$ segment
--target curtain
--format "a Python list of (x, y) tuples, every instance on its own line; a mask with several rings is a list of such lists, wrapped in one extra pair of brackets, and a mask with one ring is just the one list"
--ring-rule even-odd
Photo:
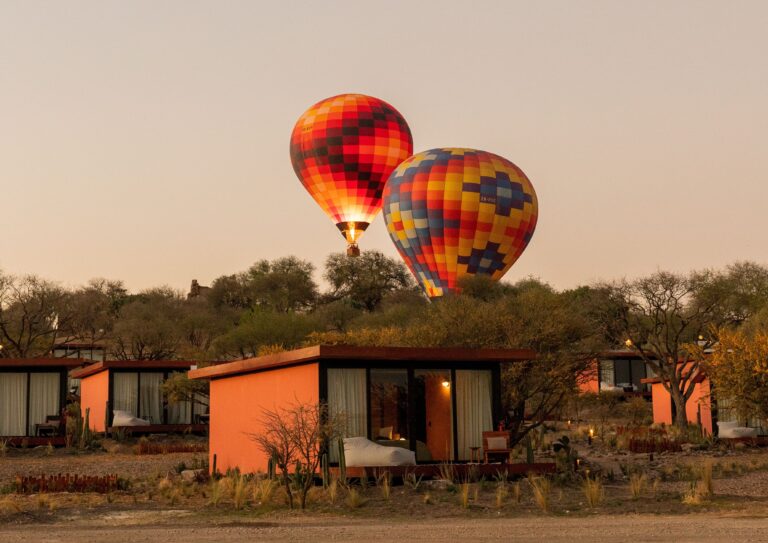
[[(168, 399), (168, 424), (190, 424), (192, 421), (192, 406), (190, 401), (182, 401), (172, 402)], [(170, 379), (174, 373), (180, 373), (176, 372), (169, 374)]]
[[(331, 416), (339, 415), (344, 417), (345, 426), (344, 437), (367, 437), (367, 407), (366, 370), (361, 368), (329, 368), (327, 372), (328, 392), (328, 409)], [(330, 444), (330, 461), (338, 462), (338, 449), (337, 444)]]
[(58, 416), (60, 409), (60, 374), (56, 373), (30, 373), (30, 380), (29, 403), (29, 420), (28, 435), (34, 436), (36, 434), (34, 425), (46, 422), (47, 416)]
[(142, 372), (139, 379), (140, 389), (140, 418), (150, 421), (153, 424), (163, 424), (163, 397), (161, 387), (164, 377), (163, 373), (153, 372)]
[(458, 436), (458, 460), (470, 460), (470, 447), (482, 447), (482, 431), (493, 431), (492, 412), (492, 397), (491, 370), (456, 370), (456, 409)]
[(27, 373), (0, 373), (0, 436), (23, 436), (26, 434), (25, 429), (27, 414), (26, 408), (27, 388)]
[(115, 372), (113, 375), (113, 411), (125, 411), (129, 413), (133, 416), (138, 416), (138, 373), (134, 372)]
[(600, 387), (601, 391), (604, 387), (611, 387), (615, 386), (615, 381), (614, 360), (601, 360), (599, 364), (600, 366)]

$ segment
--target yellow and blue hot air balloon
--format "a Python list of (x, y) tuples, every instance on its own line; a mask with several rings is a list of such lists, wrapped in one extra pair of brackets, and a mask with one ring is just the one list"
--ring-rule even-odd
[(537, 223), (538, 203), (532, 184), (519, 167), (504, 158), (489, 152), (460, 148), (438, 148), (419, 153), (405, 160), (392, 172), (383, 192), (383, 212), (388, 231), (400, 254), (429, 297), (438, 297), (457, 289), (457, 280), (465, 275), (486, 274), (495, 279), (501, 278), (521, 255), (531, 239)]

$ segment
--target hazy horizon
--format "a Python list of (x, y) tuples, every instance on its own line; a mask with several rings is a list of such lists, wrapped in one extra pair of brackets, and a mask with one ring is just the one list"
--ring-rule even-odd
[[(166, 284), (185, 291), (194, 277), (205, 285), (218, 276), (245, 270), (255, 261), (294, 254), (316, 264), (319, 280), (326, 255), (345, 250), (343, 238), (302, 187), (291, 167), (287, 145), (295, 121), (312, 103), (341, 92), (362, 92), (388, 101), (404, 115), (413, 133), (415, 152), (435, 147), (464, 146), (495, 152), (518, 164), (532, 181), (539, 199), (539, 223), (529, 247), (504, 278), (510, 282), (533, 274), (561, 289), (603, 278), (634, 277), (660, 268), (676, 271), (723, 266), (741, 259), (768, 264), (766, 203), (768, 174), (768, 69), (763, 57), (768, 48), (768, 4), (763, 2), (707, 3), (689, 1), (628, 3), (604, 2), (387, 2), (270, 3), (244, 2), (5, 2), (0, 5), (0, 269), (10, 274), (33, 273), (74, 287), (96, 277), (124, 280), (130, 291)], [(399, 259), (379, 214), (359, 244)]]

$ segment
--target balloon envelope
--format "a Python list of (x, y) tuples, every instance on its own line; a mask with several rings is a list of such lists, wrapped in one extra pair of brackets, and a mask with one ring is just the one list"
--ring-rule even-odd
[(400, 254), (428, 295), (434, 297), (456, 290), (458, 278), (470, 274), (486, 274), (498, 280), (511, 267), (529, 243), (536, 226), (538, 215), (537, 198), (531, 183), (522, 171), (510, 161), (489, 152), (458, 148), (440, 148), (419, 153), (402, 162), (390, 176), (383, 194), (383, 212), (388, 231)]
[(396, 166), (412, 153), (413, 147), (411, 132), (402, 115), (390, 105), (379, 99), (359, 94), (344, 94), (326, 99), (309, 108), (298, 120), (292, 132), (290, 148), (291, 160), (295, 171), (305, 188), (337, 226), (350, 244), (354, 244), (381, 207), (382, 192), (387, 179)]

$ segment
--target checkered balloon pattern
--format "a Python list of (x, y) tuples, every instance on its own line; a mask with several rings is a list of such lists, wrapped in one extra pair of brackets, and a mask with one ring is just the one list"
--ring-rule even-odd
[(403, 117), (390, 105), (376, 98), (358, 94), (345, 94), (326, 99), (312, 106), (297, 121), (291, 136), (290, 153), (294, 170), (308, 192), (335, 223), (370, 223), (381, 206), (382, 192), (387, 179), (396, 166), (412, 154), (413, 148), (411, 132)]
[(457, 148), (439, 148), (419, 153), (402, 162), (390, 176), (383, 194), (383, 212), (388, 231), (399, 252), (429, 297), (438, 297), (456, 289), (458, 279), (467, 274), (486, 274), (497, 280), (513, 265), (529, 243), (536, 226), (538, 214), (537, 198), (531, 182), (519, 168), (510, 161), (489, 152)]

